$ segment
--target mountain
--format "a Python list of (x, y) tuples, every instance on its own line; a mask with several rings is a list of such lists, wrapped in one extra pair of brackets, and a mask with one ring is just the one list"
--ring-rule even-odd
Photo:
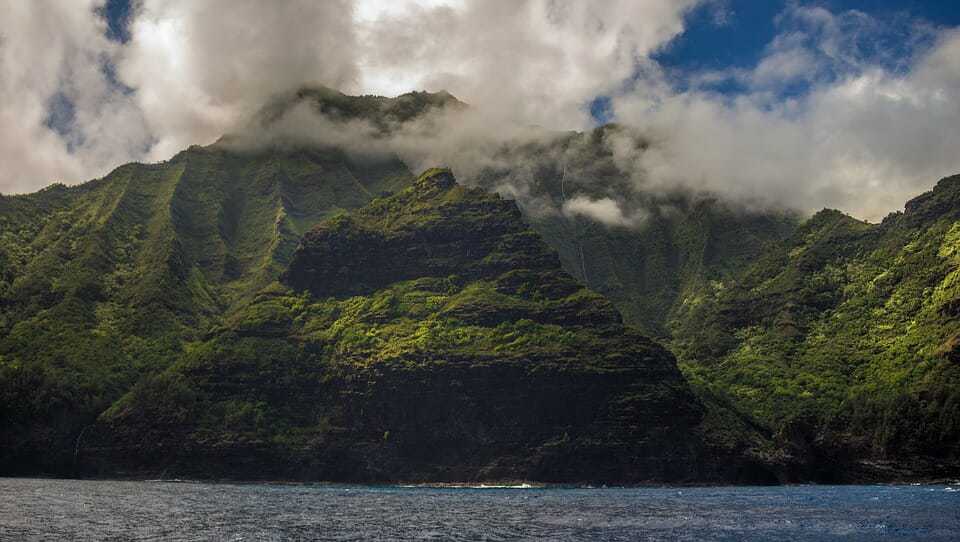
[(370, 481), (543, 480), (557, 482), (614, 482), (749, 479), (769, 480), (773, 473), (738, 456), (716, 461), (725, 452), (707, 442), (704, 432), (706, 409), (691, 392), (667, 350), (623, 325), (620, 315), (605, 298), (584, 288), (562, 270), (558, 257), (524, 222), (515, 204), (482, 190), (459, 187), (448, 170), (429, 170), (405, 191), (321, 223), (305, 235), (278, 282), (263, 288), (249, 304), (233, 312), (209, 339), (192, 345), (168, 370), (141, 382), (105, 412), (79, 445), (80, 461), (94, 465), (98, 472)]
[[(640, 155), (650, 146), (642, 136), (623, 126), (610, 124), (585, 132), (529, 134), (519, 141), (507, 138), (490, 159), (482, 161), (496, 165), (482, 168), (460, 179), (469, 186), (479, 186), (517, 200), (529, 224), (559, 252), (564, 269), (590, 288), (610, 298), (630, 324), (657, 338), (669, 338), (673, 323), (682, 318), (683, 300), (702, 295), (712, 283), (729, 277), (759, 257), (765, 248), (786, 238), (799, 225), (800, 217), (792, 211), (752, 208), (708, 194), (680, 188), (664, 189), (647, 186), (615, 151), (625, 146)], [(304, 134), (319, 127), (283, 124), (307, 115), (339, 125), (339, 136), (355, 147), (359, 143), (341, 134), (360, 131), (364, 150), (389, 147), (386, 141), (376, 142), (377, 136), (386, 139), (407, 121), (425, 118), (434, 129), (442, 131), (455, 115), (438, 122), (429, 115), (442, 110), (454, 113), (467, 110), (468, 106), (447, 93), (414, 92), (394, 98), (347, 96), (327, 88), (314, 87), (279, 96), (265, 107), (244, 134), (224, 137), (226, 141), (241, 141), (253, 134), (274, 133), (270, 128), (282, 124), (287, 132), (266, 137), (316, 139)], [(629, 218), (622, 224), (609, 224), (585, 214), (570, 213), (566, 206), (579, 199), (614, 201)]]
[[(395, 98), (349, 96), (316, 87), (278, 97), (242, 129), (207, 147), (191, 147), (163, 164), (126, 164), (105, 177), (74, 187), (55, 185), (32, 195), (0, 196), (0, 474), (81, 474), (361, 480), (476, 480), (773, 482), (930, 479), (959, 472), (957, 382), (960, 356), (956, 280), (960, 181), (951, 177), (880, 224), (866, 223), (826, 210), (805, 221), (790, 211), (751, 209), (714, 195), (656, 187), (623, 163), (622, 150), (645, 153), (644, 139), (617, 125), (505, 145), (461, 186), (443, 169), (416, 178), (387, 143), (399, 126), (440, 109), (467, 107), (448, 94), (413, 93)], [(282, 137), (302, 113), (341, 123), (293, 125), (297, 130), (322, 128), (313, 138)], [(323, 130), (354, 125), (364, 126), (362, 151)]]
[(126, 164), (101, 179), (73, 187), (55, 185), (32, 195), (0, 197), (0, 444), (0, 464), (5, 472), (61, 471), (72, 463), (74, 444), (80, 432), (142, 377), (165, 369), (187, 344), (198, 340), (230, 310), (276, 279), (291, 257), (302, 234), (326, 217), (363, 205), (382, 194), (406, 186), (414, 177), (396, 156), (364, 156), (361, 160), (338, 148), (275, 147), (259, 151), (236, 152), (221, 144), (205, 148), (193, 147), (160, 164)]
[[(407, 167), (390, 152), (354, 154), (341, 147), (281, 141), (251, 149), (229, 134), (213, 146), (190, 148), (164, 163), (124, 165), (103, 178), (74, 187), (55, 185), (36, 194), (0, 197), (0, 469), (3, 474), (145, 472), (159, 465), (201, 476), (258, 476), (236, 462), (271, 458), (275, 476), (381, 479), (528, 477), (563, 480), (772, 480), (779, 458), (755, 428), (720, 405), (693, 397), (668, 351), (624, 326), (610, 302), (583, 288), (562, 271), (558, 259), (521, 220), (515, 206), (455, 187), (445, 175), (438, 198), (464, 198), (461, 205), (439, 205), (445, 201), (382, 199), (414, 181)], [(394, 99), (348, 96), (312, 88), (271, 104), (258, 122), (268, 122), (304, 105), (332, 115), (384, 118), (383, 129), (437, 107), (461, 107), (448, 95), (417, 93)], [(340, 216), (375, 201), (402, 205), (388, 217), (408, 226), (406, 234), (373, 220), (376, 211)], [(443, 246), (444, 229), (489, 233), (503, 245), (487, 247), (485, 237), (471, 237)], [(463, 445), (427, 462), (410, 459), (447, 439)], [(418, 219), (430, 207), (461, 212), (433, 225)], [(350, 239), (337, 247), (313, 245), (337, 227)], [(385, 440), (400, 444), (363, 454), (356, 451)], [(249, 387), (247, 395), (231, 396), (220, 390), (233, 386)], [(370, 350), (380, 337), (393, 337), (381, 353)], [(321, 451), (301, 471), (304, 450)], [(411, 418), (376, 418), (412, 409)], [(424, 405), (413, 407), (405, 396), (418, 393)], [(385, 463), (375, 468), (350, 463), (361, 460)], [(450, 386), (468, 389), (457, 396), (443, 391)], [(375, 394), (377, 403), (364, 403), (361, 394)], [(487, 431), (467, 439), (468, 427)]]
[[(960, 176), (942, 179), (933, 190), (906, 203), (905, 212), (892, 214), (879, 224), (867, 224), (833, 210), (822, 211), (803, 224), (790, 238), (768, 252), (733, 280), (717, 284), (712, 293), (689, 303), (690, 318), (678, 327), (672, 343), (693, 382), (729, 397), (732, 402), (813, 455), (834, 461), (848, 459), (873, 472), (896, 468), (910, 472), (957, 472), (960, 456), (960, 281)], [(854, 478), (863, 475), (853, 467), (839, 474)]]
[[(496, 190), (516, 196), (533, 228), (558, 250), (565, 270), (592, 289), (610, 298), (624, 315), (626, 321), (654, 337), (669, 338), (673, 324), (684, 318), (685, 301), (709, 291), (712, 283), (729, 278), (757, 259), (764, 251), (792, 234), (801, 218), (791, 211), (750, 209), (717, 196), (678, 189), (651, 188), (620, 164), (612, 149), (628, 143), (642, 153), (646, 144), (642, 137), (614, 124), (583, 133), (566, 133), (503, 149), (495, 161), (505, 165), (484, 169), (472, 182), (491, 190)], [(605, 200), (617, 205), (625, 220), (621, 223), (606, 223), (587, 214), (570, 212), (570, 202)]]

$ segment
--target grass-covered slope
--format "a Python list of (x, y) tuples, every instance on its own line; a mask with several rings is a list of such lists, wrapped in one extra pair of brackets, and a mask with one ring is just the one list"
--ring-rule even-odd
[(0, 472), (61, 472), (72, 467), (76, 442), (83, 429), (142, 377), (164, 369), (191, 342), (219, 323), (225, 312), (277, 278), (291, 256), (301, 234), (326, 217), (364, 204), (378, 195), (411, 182), (407, 168), (395, 158), (355, 160), (335, 149), (278, 149), (239, 153), (216, 147), (194, 147), (161, 164), (126, 164), (104, 178), (71, 188), (56, 185), (32, 195), (0, 197)]
[(702, 426), (705, 410), (689, 389), (668, 351), (623, 325), (619, 314), (606, 299), (584, 288), (563, 271), (555, 254), (524, 224), (515, 205), (483, 191), (458, 186), (447, 170), (430, 170), (409, 189), (347, 215), (329, 219), (306, 234), (279, 282), (262, 290), (251, 303), (232, 312), (223, 329), (204, 342), (191, 345), (177, 363), (157, 376), (142, 382), (106, 412), (84, 442), (80, 453), (87, 467), (102, 472), (162, 472), (188, 475), (343, 480), (400, 480), (457, 481), (509, 479), (581, 481), (697, 480), (757, 476), (738, 459), (724, 465), (705, 450)]
[(935, 189), (907, 203), (905, 212), (893, 214), (877, 225), (863, 223), (836, 211), (821, 211), (778, 248), (767, 253), (738, 279), (717, 284), (712, 294), (692, 301), (686, 309), (691, 316), (677, 330), (675, 345), (687, 372), (697, 383), (730, 397), (736, 404), (781, 432), (783, 437), (810, 447), (818, 455), (886, 460), (908, 466), (922, 459), (935, 471), (939, 462), (955, 463), (960, 456), (960, 308), (960, 180), (960, 176), (942, 179)]

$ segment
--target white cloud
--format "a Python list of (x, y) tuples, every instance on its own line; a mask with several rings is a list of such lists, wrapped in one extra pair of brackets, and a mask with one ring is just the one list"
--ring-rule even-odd
[[(374, 92), (393, 94), (421, 88), (450, 90), (484, 112), (488, 126), (515, 122), (565, 128), (588, 126), (590, 120), (583, 104), (597, 94), (617, 88), (651, 52), (681, 31), (683, 13), (699, 0), (613, 0), (596, 4), (567, 0), (405, 0), (387, 3), (370, 0), (287, 1), (279, 3), (250, 0), (140, 0), (134, 3), (129, 43), (120, 45), (104, 38), (105, 23), (98, 11), (104, 0), (18, 2), (3, 0), (3, 99), (0, 112), (4, 120), (0, 156), (7, 167), (0, 178), (0, 192), (34, 190), (55, 179), (80, 182), (128, 159), (164, 159), (190, 144), (208, 144), (275, 94), (307, 83), (328, 85), (353, 93)], [(60, 90), (77, 111), (74, 132), (63, 137), (43, 126), (50, 100)], [(115, 66), (116, 78), (134, 91), (126, 94), (102, 73), (104, 60)], [(84, 143), (68, 147), (64, 140)]]
[[(494, 161), (501, 143), (543, 138), (544, 130), (588, 128), (592, 122), (584, 105), (597, 95), (612, 94), (616, 117), (644, 135), (647, 147), (608, 141), (618, 166), (644, 187), (705, 189), (759, 205), (779, 205), (811, 210), (830, 205), (864, 217), (877, 218), (960, 166), (960, 34), (906, 19), (885, 23), (860, 12), (833, 13), (825, 9), (794, 4), (778, 18), (781, 30), (755, 67), (688, 75), (689, 90), (677, 91), (650, 56), (683, 31), (683, 16), (698, 3), (735, 18), (720, 0), (614, 0), (598, 2), (567, 0), (404, 0), (388, 3), (365, 0), (262, 2), (251, 0), (141, 0), (136, 2), (127, 45), (106, 40), (100, 0), (18, 2), (0, 0), (0, 151), (0, 192), (27, 192), (56, 180), (79, 183), (127, 160), (164, 159), (190, 144), (211, 142), (263, 104), (270, 95), (308, 83), (326, 84), (349, 92), (394, 94), (413, 89), (448, 90), (472, 105), (471, 112), (402, 129), (388, 143), (417, 167), (445, 162), (468, 172)], [(593, 199), (579, 207), (619, 221), (609, 204)], [(719, 95), (710, 89), (732, 79), (745, 90), (740, 96)], [(308, 120), (295, 127), (332, 137), (335, 132)], [(810, 92), (783, 98), (783, 89), (810, 84)], [(54, 130), (46, 122), (55, 103), (62, 109)], [(133, 91), (127, 93), (103, 68), (114, 65), (116, 79)], [(899, 48), (877, 46), (879, 35)]]
[(563, 203), (562, 212), (568, 216), (584, 216), (609, 226), (635, 227), (641, 224), (645, 217), (641, 214), (635, 213), (628, 216), (617, 202), (611, 198), (592, 199), (585, 196), (577, 196)]
[[(4, 1), (0, 21), (0, 170), (0, 192), (20, 192), (33, 190), (54, 181), (75, 182), (103, 172), (109, 168), (139, 156), (148, 139), (139, 111), (129, 97), (115, 90), (104, 70), (104, 64), (118, 55), (118, 47), (104, 37), (105, 23), (94, 13), (100, 2), (88, 0), (72, 2), (69, 9), (56, 0), (39, 0), (31, 2)], [(53, 103), (58, 103), (61, 113), (55, 129), (47, 123)]]
[(403, 17), (413, 11), (420, 10), (428, 11), (440, 7), (463, 8), (463, 0), (392, 0), (388, 2), (381, 0), (357, 0), (355, 8), (355, 18), (357, 22), (363, 24), (372, 23), (384, 18)]
[(391, 95), (415, 88), (446, 90), (504, 122), (517, 120), (550, 128), (584, 128), (591, 123), (584, 104), (597, 95), (613, 92), (634, 75), (638, 65), (646, 62), (649, 54), (683, 31), (683, 16), (698, 0), (610, 0), (598, 3), (569, 0), (471, 0), (393, 14), (362, 24), (362, 81), (367, 89)]
[(353, 5), (347, 0), (264, 2), (256, 0), (143, 0), (132, 23), (130, 41), (118, 63), (118, 72), (125, 83), (136, 89), (138, 102), (157, 141), (150, 154), (152, 159), (164, 159), (193, 143), (211, 143), (231, 125), (261, 106), (274, 93), (290, 90), (306, 83), (318, 83), (343, 88), (351, 86), (358, 76), (354, 57), (357, 48), (353, 28)]
[[(614, 99), (618, 119), (639, 127), (653, 143), (648, 151), (620, 158), (631, 164), (639, 182), (649, 186), (685, 186), (711, 191), (758, 204), (777, 204), (809, 211), (832, 206), (874, 221), (932, 185), (938, 178), (960, 172), (960, 101), (960, 32), (942, 32), (932, 49), (914, 59), (914, 65), (903, 73), (860, 58), (852, 45), (831, 34), (810, 44), (773, 48), (747, 77), (756, 84), (744, 95), (732, 100), (696, 89), (681, 93), (660, 89), (653, 93), (631, 93)], [(765, 88), (801, 76), (804, 69), (816, 74), (809, 95), (774, 102)], [(835, 16), (821, 9), (801, 13), (822, 28), (848, 28), (861, 20), (868, 30), (877, 23), (861, 14)], [(785, 50), (796, 59), (784, 62)], [(855, 21), (837, 21), (843, 17), (855, 17)]]
[(801, 48), (792, 48), (784, 50), (777, 51), (763, 59), (759, 64), (750, 74), (750, 84), (756, 88), (779, 87), (800, 80), (808, 80), (816, 75), (816, 61), (814, 55)]

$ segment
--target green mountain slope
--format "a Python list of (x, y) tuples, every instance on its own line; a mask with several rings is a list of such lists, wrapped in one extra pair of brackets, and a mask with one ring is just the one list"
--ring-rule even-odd
[(674, 343), (688, 373), (700, 385), (724, 394), (790, 439), (826, 456), (864, 458), (919, 465), (921, 459), (934, 466), (960, 458), (960, 339), (960, 281), (960, 180), (960, 176), (942, 179), (935, 189), (907, 203), (905, 212), (888, 216), (880, 225), (865, 224), (836, 211), (819, 212), (778, 248), (768, 252), (736, 280), (718, 284), (712, 294), (693, 301), (687, 309), (690, 318), (677, 327)]
[(395, 158), (355, 160), (335, 149), (276, 149), (255, 153), (233, 152), (216, 147), (194, 147), (159, 165), (124, 165), (102, 179), (71, 188), (56, 186), (32, 195), (0, 198), (0, 395), (0, 463), (55, 470), (73, 459), (37, 452), (50, 448), (61, 450), (140, 377), (165, 368), (187, 342), (199, 339), (229, 309), (275, 279), (291, 257), (300, 235), (325, 217), (365, 204), (379, 194), (406, 185), (411, 178), (405, 166)]
[(250, 304), (231, 311), (224, 328), (207, 341), (192, 345), (174, 365), (154, 378), (144, 380), (108, 410), (80, 445), (82, 462), (101, 473), (123, 472), (337, 480), (457, 481), (507, 479), (558, 481), (650, 481), (655, 480), (770, 479), (766, 468), (705, 442), (705, 409), (692, 393), (666, 350), (626, 327), (608, 300), (582, 287), (561, 269), (558, 258), (523, 221), (516, 206), (482, 190), (459, 187), (447, 170), (430, 170), (410, 188), (347, 215), (329, 219), (305, 235), (279, 282), (263, 289)]

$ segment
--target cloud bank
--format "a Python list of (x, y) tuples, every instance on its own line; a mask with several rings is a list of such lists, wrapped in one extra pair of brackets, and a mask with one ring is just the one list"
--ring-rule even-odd
[[(643, 129), (654, 143), (643, 155), (622, 156), (651, 182), (666, 186), (681, 184), (754, 201), (779, 202), (808, 212), (832, 206), (875, 221), (943, 177), (960, 172), (960, 44), (960, 32), (918, 26), (899, 29), (907, 43), (929, 44), (914, 52), (906, 66), (892, 66), (863, 53), (853, 41), (885, 31), (878, 22), (859, 12), (834, 15), (820, 8), (796, 8), (787, 14), (798, 21), (792, 32), (780, 35), (754, 70), (722, 75), (746, 80), (747, 91), (731, 99), (701, 87), (675, 93), (655, 81), (646, 88), (614, 98), (616, 116)], [(801, 78), (810, 90), (801, 96), (777, 100), (775, 90), (794, 83)]]
[[(27, 192), (58, 180), (74, 184), (99, 175), (128, 160), (162, 160), (191, 144), (208, 144), (246, 120), (273, 95), (306, 84), (322, 84), (349, 92), (394, 95), (414, 89), (447, 90), (471, 105), (471, 111), (400, 129), (389, 144), (415, 167), (446, 163), (465, 175), (491, 164), (518, 168), (510, 178), (523, 178), (525, 164), (497, 164), (496, 152), (506, 142), (538, 141), (559, 130), (587, 130), (594, 124), (587, 105), (598, 96), (609, 96), (614, 119), (631, 129), (604, 141), (620, 171), (638, 188), (664, 190), (687, 187), (761, 205), (779, 205), (811, 212), (827, 205), (875, 220), (960, 167), (960, 32), (908, 19), (881, 21), (856, 11), (836, 13), (803, 4), (791, 4), (778, 19), (779, 33), (754, 66), (709, 72), (671, 73), (652, 57), (684, 31), (684, 16), (707, 3), (730, 19), (719, 0), (614, 0), (603, 2), (564, 0), (406, 0), (388, 3), (365, 0), (262, 2), (251, 0), (139, 0), (132, 9), (128, 42), (107, 39), (102, 0), (4, 2), (0, 41), (0, 193)], [(613, 195), (598, 199), (573, 194), (561, 212), (590, 216), (613, 226), (639, 223)], [(318, 140), (361, 139), (365, 126), (345, 132), (306, 116), (288, 120), (290, 130)], [(503, 191), (521, 194), (529, 188), (514, 182)]]

